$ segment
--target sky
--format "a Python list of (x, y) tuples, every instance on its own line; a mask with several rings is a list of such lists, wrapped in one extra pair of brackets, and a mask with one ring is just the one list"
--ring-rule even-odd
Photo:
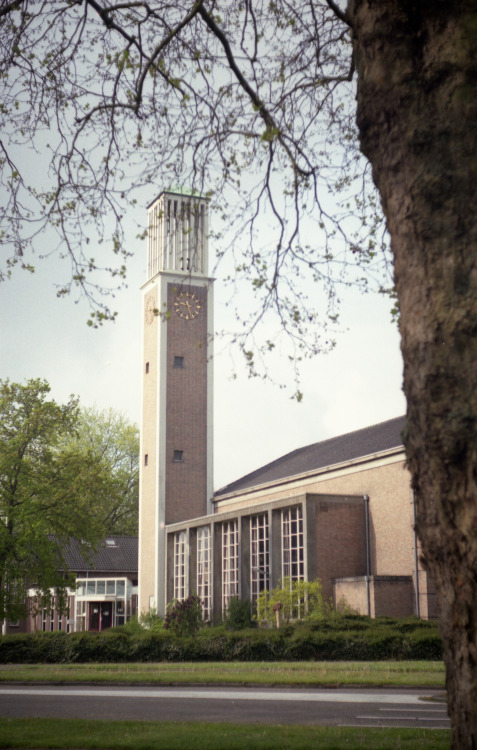
[[(216, 489), (297, 448), (398, 416), (406, 411), (402, 388), (402, 361), (396, 324), (391, 321), (391, 300), (379, 296), (350, 290), (344, 296), (341, 311), (341, 328), (335, 349), (327, 355), (320, 355), (302, 365), (300, 386), (305, 398), (299, 403), (291, 398), (295, 387), (281, 389), (270, 382), (249, 378), (240, 366), (241, 355), (224, 347), (220, 340), (216, 341), (214, 363), (214, 484)], [(72, 394), (79, 396), (82, 406), (118, 410), (134, 422), (140, 423), (141, 333), (142, 320), (140, 287), (146, 280), (146, 241), (136, 241), (128, 275), (128, 286), (116, 296), (114, 307), (119, 313), (116, 322), (94, 329), (87, 326), (88, 306), (72, 297), (57, 299), (54, 281), (58, 265), (54, 258), (38, 261), (36, 274), (15, 270), (11, 279), (0, 284), (0, 378), (22, 383), (30, 378), (44, 377), (50, 384), (52, 397), (63, 403)], [(228, 294), (219, 274), (215, 282), (215, 322), (218, 330), (229, 313), (225, 305)], [(286, 375), (286, 357), (277, 352), (271, 362), (272, 374)]]

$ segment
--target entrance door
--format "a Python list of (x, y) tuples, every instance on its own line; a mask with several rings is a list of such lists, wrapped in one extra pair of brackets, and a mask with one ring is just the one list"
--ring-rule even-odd
[(90, 605), (89, 630), (96, 631), (102, 631), (112, 626), (112, 620), (113, 606), (112, 602), (92, 602)]

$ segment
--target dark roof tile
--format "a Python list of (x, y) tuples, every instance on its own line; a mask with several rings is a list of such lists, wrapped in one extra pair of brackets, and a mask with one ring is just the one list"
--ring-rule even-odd
[(405, 417), (401, 416), (375, 425), (329, 439), (295, 450), (288, 454), (223, 487), (215, 493), (216, 499), (230, 493), (237, 492), (257, 486), (295, 476), (399, 447), (403, 446), (401, 434), (404, 427)]
[[(96, 550), (91, 549), (88, 555), (77, 540), (73, 540), (63, 549), (63, 553), (67, 567), (71, 571), (75, 572), (114, 573), (138, 573), (138, 537), (132, 536), (111, 535), (107, 537), (104, 543), (99, 544)], [(114, 545), (108, 544), (107, 540), (114, 541)]]

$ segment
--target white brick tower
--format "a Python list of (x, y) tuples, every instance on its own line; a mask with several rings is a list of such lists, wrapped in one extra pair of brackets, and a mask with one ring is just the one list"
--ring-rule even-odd
[(139, 530), (139, 613), (153, 609), (163, 615), (165, 608), (165, 574), (166, 568), (165, 525), (210, 513), (213, 488), (213, 381), (212, 356), (213, 322), (213, 282), (208, 276), (208, 199), (173, 188), (163, 192), (148, 208), (148, 261), (147, 280), (142, 289), (143, 319), (143, 384), (140, 469)]

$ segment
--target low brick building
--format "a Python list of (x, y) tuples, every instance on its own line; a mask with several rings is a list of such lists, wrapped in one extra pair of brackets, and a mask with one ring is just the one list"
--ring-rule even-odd
[(64, 560), (68, 571), (74, 573), (76, 586), (68, 591), (66, 606), (60, 611), (53, 590), (49, 607), (39, 606), (34, 588), (30, 589), (28, 602), (29, 616), (23, 620), (5, 623), (4, 629), (5, 633), (47, 631), (62, 631), (69, 632), (90, 630), (101, 631), (113, 626), (124, 624), (129, 618), (137, 612), (138, 540), (137, 536), (111, 535), (86, 557), (82, 552), (79, 545), (73, 540), (67, 548), (63, 550)]
[(166, 600), (181, 599), (194, 590), (202, 600), (206, 617), (224, 613), (231, 596), (255, 600), (263, 588), (272, 588), (285, 578), (309, 580), (321, 578), (324, 594), (338, 603), (343, 600), (362, 614), (400, 616), (416, 615), (426, 618), (437, 617), (434, 588), (420, 562), (419, 547), (414, 530), (414, 501), (401, 438), (405, 418), (401, 417), (296, 450), (228, 485), (214, 494), (212, 515), (166, 525)]

